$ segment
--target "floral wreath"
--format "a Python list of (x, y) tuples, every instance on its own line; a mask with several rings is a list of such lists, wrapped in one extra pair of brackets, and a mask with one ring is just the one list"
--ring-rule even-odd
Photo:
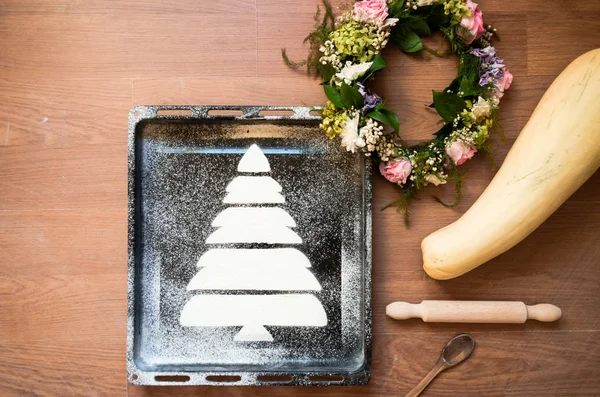
[[(366, 0), (355, 2), (353, 8), (336, 19), (327, 0), (323, 0), (325, 12), (322, 16), (319, 8), (315, 17), (316, 30), (308, 35), (304, 42), (310, 42), (311, 48), (307, 61), (291, 62), (283, 48), (282, 55), (288, 66), (295, 67), (306, 65), (309, 73), (316, 72), (322, 76), (324, 89), (328, 100), (322, 114), (323, 120), (320, 126), (330, 138), (340, 137), (342, 146), (351, 152), (362, 152), (379, 160), (379, 170), (387, 180), (402, 187), (403, 195), (387, 207), (396, 205), (407, 221), (409, 207), (417, 191), (428, 184), (438, 185), (446, 183), (449, 179), (457, 182), (457, 201), (452, 206), (458, 205), (462, 178), (456, 169), (478, 152), (488, 152), (491, 147), (488, 141), (490, 129), (497, 124), (496, 117), (500, 99), (512, 82), (513, 77), (490, 43), (497, 30), (483, 23), (483, 15), (477, 4), (470, 0)], [(405, 53), (413, 53), (424, 50), (439, 57), (437, 52), (426, 47), (420, 39), (438, 30), (449, 42), (451, 51), (459, 56), (460, 62), (456, 78), (443, 91), (433, 91), (433, 102), (430, 106), (438, 112), (444, 124), (430, 141), (414, 147), (403, 146), (398, 136), (399, 120), (396, 114), (385, 106), (387, 102), (368, 88), (367, 83), (376, 73), (386, 67), (386, 62), (380, 54), (390, 40)]]

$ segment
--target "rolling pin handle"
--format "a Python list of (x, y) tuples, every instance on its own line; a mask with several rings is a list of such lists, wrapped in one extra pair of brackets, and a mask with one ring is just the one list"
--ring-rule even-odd
[(539, 321), (546, 322), (551, 322), (556, 321), (560, 319), (562, 315), (561, 309), (554, 305), (550, 304), (536, 304), (538, 305), (527, 306), (527, 318)]
[(405, 302), (393, 302), (386, 307), (386, 312), (387, 316), (397, 320), (403, 320), (413, 318), (422, 318), (422, 308), (421, 304), (413, 304)]

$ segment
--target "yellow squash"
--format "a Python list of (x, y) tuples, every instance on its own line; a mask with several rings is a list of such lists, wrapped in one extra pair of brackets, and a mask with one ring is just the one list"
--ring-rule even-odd
[(498, 172), (484, 192), (469, 210), (457, 221), (427, 236), (422, 242), (423, 266), (428, 275), (436, 279), (449, 279), (460, 276), (513, 247), (537, 228), (589, 178), (600, 167), (600, 49), (596, 49), (581, 56), (571, 63), (552, 84), (539, 103), (528, 122), (515, 142)]

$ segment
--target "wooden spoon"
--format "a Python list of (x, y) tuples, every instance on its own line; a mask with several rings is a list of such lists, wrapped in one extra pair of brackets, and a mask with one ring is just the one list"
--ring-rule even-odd
[(415, 397), (419, 395), (438, 374), (447, 369), (455, 366), (467, 359), (471, 354), (475, 346), (475, 341), (469, 334), (462, 334), (455, 337), (445, 346), (437, 363), (429, 372), (405, 397)]

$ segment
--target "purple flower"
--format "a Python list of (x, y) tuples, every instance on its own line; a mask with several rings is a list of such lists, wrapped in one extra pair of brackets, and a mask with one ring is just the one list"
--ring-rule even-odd
[(478, 48), (472, 49), (470, 53), (476, 56), (480, 59), (480, 78), (479, 82), (480, 86), (484, 86), (502, 79), (504, 74), (505, 66), (502, 59), (497, 56), (495, 48), (491, 46), (489, 46), (482, 49)]
[(377, 105), (383, 102), (382, 98), (375, 94), (370, 92), (366, 86), (361, 83), (357, 83), (358, 89), (363, 98), (364, 102), (364, 106), (362, 109), (362, 114), (367, 114), (370, 110), (374, 109)]

